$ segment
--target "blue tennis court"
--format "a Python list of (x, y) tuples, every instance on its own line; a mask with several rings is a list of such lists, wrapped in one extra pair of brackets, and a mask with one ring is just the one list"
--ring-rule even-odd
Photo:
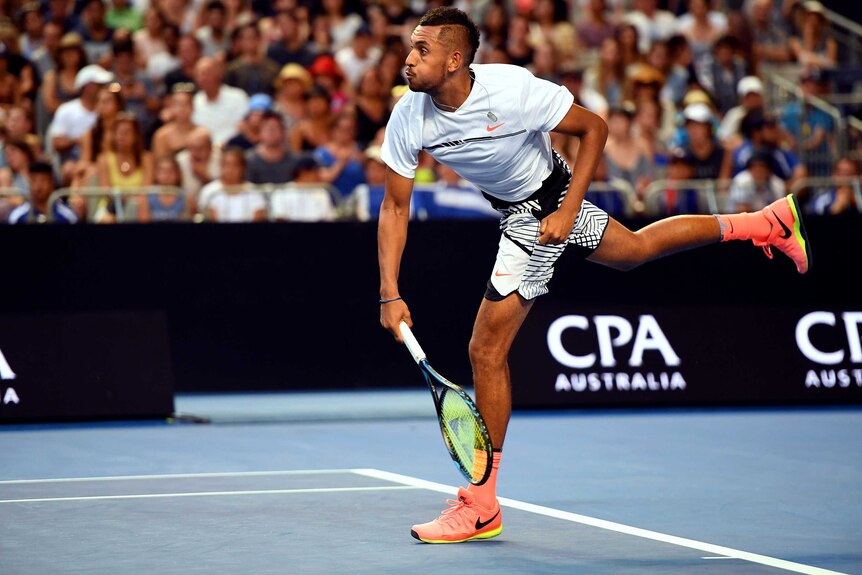
[(410, 525), (436, 517), (461, 480), (442, 444), (426, 390), (392, 392), (178, 396), (177, 411), (210, 424), (128, 422), (74, 425), (19, 425), (0, 428), (0, 572), (7, 574), (157, 572), (168, 573), (396, 573), (463, 570), (465, 563), (498, 573), (576, 573), (861, 574), (862, 567), (862, 409), (602, 410), (514, 414), (498, 483), (505, 529), (495, 540), (440, 546), (421, 544), (409, 536)]

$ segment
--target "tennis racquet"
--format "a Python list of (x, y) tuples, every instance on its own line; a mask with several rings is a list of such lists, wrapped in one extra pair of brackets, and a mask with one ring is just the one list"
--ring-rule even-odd
[(467, 392), (438, 373), (428, 362), (424, 352), (407, 324), (402, 321), (399, 327), (404, 342), (420, 369), (431, 391), (445, 445), (457, 468), (470, 483), (480, 485), (487, 481), (492, 467), (492, 443), (484, 421), (475, 403)]

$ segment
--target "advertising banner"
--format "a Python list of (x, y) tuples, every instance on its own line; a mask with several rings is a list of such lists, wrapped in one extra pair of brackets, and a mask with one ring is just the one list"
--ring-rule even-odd
[(158, 418), (173, 415), (173, 387), (166, 321), (163, 312), (80, 312), (69, 313), (0, 314), (0, 422), (85, 420), (96, 419)]
[(862, 310), (713, 307), (698, 308), (645, 306), (602, 308), (568, 307), (560, 302), (536, 307), (519, 334), (510, 356), (514, 407), (525, 408), (638, 405), (836, 404), (862, 403)]

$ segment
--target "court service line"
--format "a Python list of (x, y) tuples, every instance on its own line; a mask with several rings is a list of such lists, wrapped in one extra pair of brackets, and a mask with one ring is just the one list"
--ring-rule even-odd
[(83, 482), (147, 480), (203, 478), (237, 478), (250, 477), (312, 475), (325, 474), (351, 474), (355, 472), (351, 469), (323, 469), (321, 470), (257, 471), (231, 472), (190, 473), (116, 476), (106, 476), (63, 478), (26, 479), (14, 480), (0, 480), (0, 485), (33, 484), (48, 483)]
[[(648, 530), (592, 517), (564, 511), (507, 498), (498, 497), (501, 505), (545, 516), (656, 541), (697, 550), (728, 558), (739, 559), (805, 575), (847, 575), (847, 574), (745, 551)], [(354, 469), (356, 474), (447, 494), (454, 494), (458, 490), (451, 486), (394, 473), (373, 469)]]
[(253, 495), (282, 494), (314, 493), (349, 492), (375, 491), (410, 490), (419, 488), (409, 485), (398, 485), (394, 486), (353, 487), (335, 488), (315, 488), (293, 489), (263, 490), (201, 492), (111, 495), (59, 497), (33, 498), (0, 500), (0, 504), (12, 504), (50, 502), (95, 501), (104, 500), (126, 500), (149, 499), (193, 497), (215, 497)]

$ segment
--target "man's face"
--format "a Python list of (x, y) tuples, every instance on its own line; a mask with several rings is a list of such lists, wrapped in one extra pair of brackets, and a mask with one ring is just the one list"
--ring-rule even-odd
[(416, 92), (423, 92), (434, 91), (443, 81), (447, 73), (447, 62), (450, 54), (449, 49), (438, 41), (441, 27), (432, 27), (418, 26), (411, 36), (412, 47), (406, 58), (406, 75), (410, 89)]
[(30, 191), (34, 201), (41, 203), (47, 201), (54, 190), (53, 176), (51, 174), (41, 173), (34, 173), (30, 175)]

